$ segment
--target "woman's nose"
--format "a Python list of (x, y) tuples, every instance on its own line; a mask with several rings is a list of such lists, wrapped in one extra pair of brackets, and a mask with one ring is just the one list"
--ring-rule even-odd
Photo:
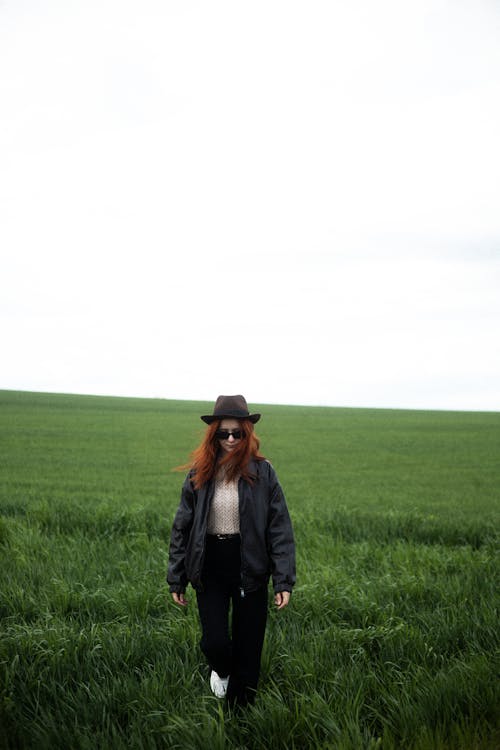
[(232, 433), (229, 433), (228, 437), (228, 441), (234, 441), (234, 437)]

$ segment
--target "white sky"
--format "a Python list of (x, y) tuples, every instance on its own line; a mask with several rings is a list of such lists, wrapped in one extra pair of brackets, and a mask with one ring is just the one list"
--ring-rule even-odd
[(1, 347), (0, 388), (212, 400), (220, 393), (244, 393), (250, 404), (266, 402), (386, 407), (500, 410), (500, 4), (494, 0), (330, 0), (323, 2), (144, 0), (0, 0), (0, 297)]

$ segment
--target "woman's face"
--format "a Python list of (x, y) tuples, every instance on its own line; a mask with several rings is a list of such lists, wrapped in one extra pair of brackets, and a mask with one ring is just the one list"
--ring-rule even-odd
[[(222, 419), (216, 434), (220, 446), (225, 453), (230, 453), (238, 446), (241, 441), (241, 437), (235, 437), (233, 433), (237, 433), (242, 431), (241, 425), (239, 421), (235, 419)], [(230, 433), (226, 436), (219, 438), (219, 433), (224, 432)]]

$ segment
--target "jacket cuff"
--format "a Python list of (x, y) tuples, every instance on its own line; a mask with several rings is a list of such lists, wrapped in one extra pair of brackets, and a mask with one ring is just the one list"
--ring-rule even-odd
[(280, 593), (284, 591), (288, 591), (291, 595), (292, 591), (292, 585), (285, 583), (281, 583), (283, 584), (277, 584), (273, 587), (275, 595), (276, 593)]
[(185, 593), (185, 587), (182, 586), (178, 584), (171, 584), (169, 587), (169, 592), (172, 593), (176, 593), (178, 594)]

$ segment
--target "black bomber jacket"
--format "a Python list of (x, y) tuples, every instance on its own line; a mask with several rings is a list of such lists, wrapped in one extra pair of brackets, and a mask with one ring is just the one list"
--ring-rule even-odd
[[(273, 467), (267, 460), (257, 461), (251, 460), (250, 471), (255, 477), (253, 485), (241, 478), (238, 484), (241, 551), (241, 584), (242, 594), (250, 592), (267, 583), (271, 574), (274, 592), (291, 591), (295, 582), (295, 551), (292, 527), (284, 495)], [(176, 513), (171, 534), (167, 580), (170, 592), (184, 592), (189, 581), (195, 590), (202, 590), (201, 575), (204, 559), (208, 514), (214, 491), (215, 482), (211, 481), (196, 491), (193, 486), (190, 472), (183, 485), (180, 504)]]

